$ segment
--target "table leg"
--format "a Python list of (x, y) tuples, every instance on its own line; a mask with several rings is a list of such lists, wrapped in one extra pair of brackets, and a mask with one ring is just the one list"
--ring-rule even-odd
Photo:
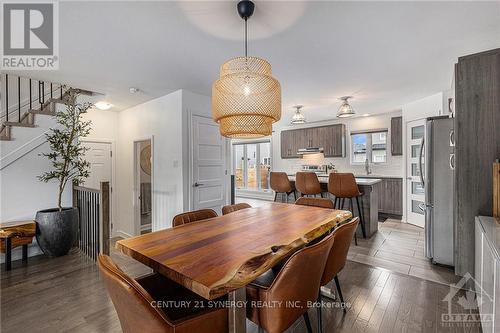
[(229, 333), (246, 333), (246, 309), (244, 305), (246, 300), (246, 287), (244, 287), (233, 291), (229, 293), (229, 300), (233, 306), (229, 310)]
[(28, 261), (28, 246), (29, 245), (26, 244), (22, 245), (22, 261), (23, 263), (27, 263)]
[(8, 237), (6, 238), (5, 239), (5, 249), (6, 253), (5, 260), (5, 270), (7, 271), (11, 270), (11, 250), (12, 252), (11, 245), (11, 239), (12, 238)]

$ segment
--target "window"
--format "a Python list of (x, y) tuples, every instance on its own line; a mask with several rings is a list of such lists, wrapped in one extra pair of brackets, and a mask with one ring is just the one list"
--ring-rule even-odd
[(351, 133), (351, 148), (352, 153), (351, 162), (353, 164), (363, 164), (367, 159), (373, 163), (385, 163), (387, 160), (387, 130), (380, 130), (373, 132), (361, 132)]

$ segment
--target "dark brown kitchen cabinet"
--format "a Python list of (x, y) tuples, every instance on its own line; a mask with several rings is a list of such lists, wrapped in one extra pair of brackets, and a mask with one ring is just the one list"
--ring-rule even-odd
[(282, 131), (281, 134), (281, 157), (284, 158), (291, 158), (298, 157), (297, 152), (295, 148), (295, 137), (291, 131)]
[(325, 157), (345, 157), (345, 125), (341, 124), (327, 126), (304, 128), (293, 130), (286, 130), (281, 132), (281, 158), (297, 158), (301, 156), (296, 153), (299, 149), (315, 147), (316, 148), (323, 148)]
[(391, 118), (391, 154), (394, 156), (403, 155), (403, 149), (402, 126), (402, 118), (401, 116), (399, 117), (395, 117)]
[(459, 58), (455, 74), (455, 107), (454, 130), (455, 145), (454, 168), (454, 206), (455, 232), (454, 236), (455, 262), (455, 273), (462, 276), (468, 272), (474, 272), (474, 250), (475, 246), (474, 229), (474, 221), (476, 216), (491, 216), (493, 207), (493, 188), (492, 184), (493, 174), (492, 170), (493, 162), (500, 157), (500, 48)]
[(382, 181), (379, 185), (379, 213), (382, 213), (401, 216), (403, 213), (403, 187), (402, 178), (382, 178)]

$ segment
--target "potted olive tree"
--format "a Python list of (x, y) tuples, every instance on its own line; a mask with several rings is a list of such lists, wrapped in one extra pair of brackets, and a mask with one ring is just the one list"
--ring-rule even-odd
[(77, 103), (78, 92), (69, 88), (65, 98), (66, 109), (60, 111), (56, 111), (55, 116), (58, 126), (50, 129), (46, 136), (47, 141), (50, 147), (50, 152), (41, 154), (49, 159), (52, 169), (38, 177), (42, 182), (58, 181), (58, 190), (57, 207), (38, 211), (35, 219), (37, 223), (37, 241), (44, 254), (51, 256), (61, 256), (68, 253), (74, 242), (78, 228), (78, 212), (76, 208), (62, 206), (62, 196), (67, 185), (72, 183), (81, 184), (89, 175), (90, 164), (83, 158), (87, 148), (83, 147), (79, 139), (88, 135), (91, 128), (91, 122), (82, 120), (82, 115), (86, 113), (91, 106), (91, 103)]

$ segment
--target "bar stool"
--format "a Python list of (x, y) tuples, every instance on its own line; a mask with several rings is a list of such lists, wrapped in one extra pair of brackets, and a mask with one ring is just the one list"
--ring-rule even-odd
[(288, 197), (292, 192), (294, 195), (294, 199), (297, 199), (296, 195), (295, 188), (289, 180), (288, 175), (284, 172), (270, 172), (270, 185), (271, 189), (275, 191), (274, 201), (276, 201), (278, 193), (286, 194), (286, 200), (288, 203)]
[[(351, 173), (332, 173), (329, 175), (328, 186), (328, 192), (335, 196), (334, 205), (335, 207), (339, 206), (339, 209), (343, 209), (345, 201), (345, 199), (349, 199), (350, 203), (350, 210), (354, 217), (354, 211), (353, 198), (355, 198), (358, 210), (358, 215), (360, 219), (360, 223), (359, 224), (361, 227), (363, 238), (366, 238), (366, 234), (365, 227), (362, 214), (362, 209), (360, 203), (359, 198), (362, 194), (359, 190), (354, 175)], [(355, 233), (355, 241), (357, 246), (357, 237)]]
[(301, 196), (308, 195), (315, 195), (320, 194), (323, 198), (323, 194), (321, 190), (321, 186), (316, 173), (312, 172), (297, 172), (296, 175), (295, 185), (297, 190), (300, 192)]

